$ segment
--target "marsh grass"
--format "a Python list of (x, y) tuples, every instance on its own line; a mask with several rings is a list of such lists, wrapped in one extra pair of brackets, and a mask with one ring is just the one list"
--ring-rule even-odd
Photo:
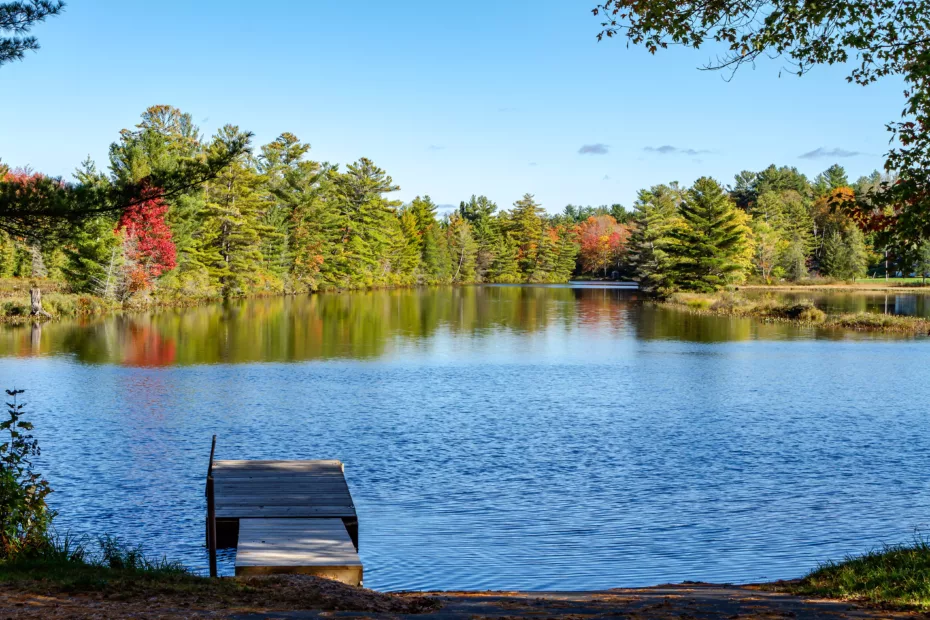
[(871, 603), (899, 607), (930, 608), (930, 540), (919, 536), (912, 544), (887, 546), (858, 556), (851, 556), (840, 562), (830, 562), (822, 564), (799, 582), (788, 587), (793, 593), (865, 601)]

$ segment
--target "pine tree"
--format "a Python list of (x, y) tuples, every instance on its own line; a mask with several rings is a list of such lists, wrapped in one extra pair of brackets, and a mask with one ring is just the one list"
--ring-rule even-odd
[(533, 270), (528, 274), (527, 281), (532, 282), (553, 282), (558, 269), (558, 234), (555, 228), (541, 228), (540, 236), (536, 246), (537, 248)]
[[(263, 235), (273, 234), (272, 230), (261, 221), (266, 205), (262, 199), (260, 188), (262, 179), (250, 157), (243, 155), (222, 171), (217, 178), (207, 186), (205, 208), (207, 215), (204, 222), (203, 247), (198, 256), (207, 267), (212, 278), (219, 282), (224, 296), (246, 294), (262, 288), (267, 274), (264, 269), (261, 248)], [(238, 127), (227, 125), (220, 130), (211, 148), (225, 148), (225, 143), (242, 136)]]
[(640, 191), (634, 207), (634, 226), (630, 237), (628, 257), (634, 272), (634, 276), (644, 290), (660, 294), (664, 294), (675, 287), (672, 270), (671, 246), (677, 243), (675, 236), (676, 231), (684, 225), (678, 211), (683, 196), (677, 185), (671, 186), (659, 185), (647, 190)]
[(460, 203), (459, 212), (471, 225), (473, 236), (477, 244), (475, 272), (475, 280), (479, 282), (486, 281), (495, 258), (495, 252), (498, 247), (501, 233), (499, 223), (499, 218), (494, 217), (497, 210), (497, 205), (486, 197), (472, 195), (469, 201)]
[(844, 168), (838, 164), (834, 164), (822, 173), (816, 177), (813, 186), (814, 192), (817, 197), (823, 196), (828, 194), (834, 190), (850, 185), (847, 174)]
[(295, 261), (299, 260), (293, 249), (293, 237), (296, 222), (294, 209), (301, 201), (295, 199), (295, 176), (298, 177), (296, 185), (306, 191), (313, 191), (313, 180), (323, 167), (316, 162), (306, 161), (305, 157), (311, 147), (301, 142), (293, 133), (283, 133), (275, 141), (262, 147), (258, 163), (259, 172), (263, 175), (262, 189), (266, 194), (263, 198), (267, 204), (262, 223), (275, 233), (263, 236), (261, 250), (267, 270), (277, 278), (286, 291), (292, 291), (296, 288), (305, 288), (308, 284), (306, 277), (294, 277)]
[(527, 193), (519, 200), (515, 202), (511, 215), (510, 235), (517, 247), (518, 267), (520, 272), (524, 278), (529, 277), (536, 267), (537, 250), (543, 227), (542, 216), (545, 212), (539, 204), (535, 202), (534, 196)]
[(576, 268), (576, 261), (579, 251), (579, 247), (576, 234), (573, 227), (560, 225), (555, 227), (557, 238), (555, 265), (555, 269), (551, 279), (555, 282), (566, 282), (571, 278)]
[(687, 193), (680, 210), (685, 225), (672, 235), (679, 242), (667, 248), (672, 261), (671, 269), (677, 285), (682, 289), (709, 292), (717, 290), (728, 284), (741, 281), (747, 273), (751, 256), (751, 233), (747, 227), (745, 214), (738, 210), (720, 185), (712, 179), (702, 176)]
[(420, 262), (420, 270), (423, 281), (427, 283), (443, 283), (448, 276), (448, 250), (436, 219), (437, 207), (429, 196), (421, 197), (417, 196), (410, 204), (407, 209), (416, 222), (416, 227), (420, 242), (421, 257)]
[(487, 278), (489, 282), (506, 283), (514, 283), (522, 281), (518, 243), (508, 234), (502, 234), (497, 241), (497, 245), (494, 251), (494, 258), (488, 271)]
[(854, 226), (842, 231), (835, 231), (826, 239), (821, 264), (821, 271), (823, 275), (847, 281), (852, 281), (866, 274), (867, 260), (867, 252), (862, 232)]
[(399, 189), (387, 174), (366, 157), (349, 165), (346, 172), (334, 176), (334, 196), (329, 206), (333, 209), (333, 223), (337, 226), (339, 235), (332, 253), (332, 261), (324, 264), (326, 277), (332, 285), (339, 287), (373, 286), (384, 282), (381, 258), (391, 245), (386, 229), (387, 218), (396, 216), (397, 203), (386, 199), (384, 195)]

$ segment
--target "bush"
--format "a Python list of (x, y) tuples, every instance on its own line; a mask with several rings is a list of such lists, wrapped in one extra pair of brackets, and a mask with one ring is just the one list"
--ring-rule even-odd
[(783, 308), (784, 317), (802, 322), (817, 323), (822, 323), (826, 318), (826, 313), (815, 306), (810, 300), (796, 304), (787, 306)]
[(52, 491), (47, 481), (32, 469), (31, 457), (41, 454), (38, 443), (29, 432), (34, 426), (22, 418), (25, 405), (18, 402), (17, 398), (24, 390), (6, 390), (12, 400), (8, 404), (8, 418), (0, 424), (0, 432), (9, 433), (9, 439), (0, 446), (0, 559), (9, 559), (25, 554), (35, 553), (46, 545), (48, 538), (48, 528), (55, 514), (47, 508), (46, 498)]
[(15, 317), (28, 316), (31, 311), (30, 305), (28, 303), (16, 300), (7, 300), (0, 305), (0, 315), (7, 317)]

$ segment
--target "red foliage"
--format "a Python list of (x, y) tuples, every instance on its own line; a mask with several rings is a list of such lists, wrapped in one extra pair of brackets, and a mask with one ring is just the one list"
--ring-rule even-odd
[(895, 214), (889, 210), (867, 204), (857, 199), (852, 189), (847, 187), (842, 187), (834, 190), (826, 199), (828, 205), (831, 210), (843, 212), (854, 221), (859, 228), (865, 232), (880, 232), (890, 229), (895, 221)]
[(579, 225), (580, 255), (583, 268), (588, 272), (597, 272), (604, 269), (605, 275), (609, 266), (617, 264), (626, 250), (626, 246), (631, 232), (629, 227), (618, 223), (611, 215), (602, 215), (589, 217), (586, 221)]
[(149, 287), (153, 279), (176, 267), (176, 248), (172, 240), (172, 234), (165, 218), (168, 207), (163, 201), (156, 188), (146, 186), (142, 190), (141, 199), (124, 211), (117, 226), (117, 231), (123, 230), (127, 240), (127, 258), (135, 263), (131, 272), (132, 288), (137, 290)]

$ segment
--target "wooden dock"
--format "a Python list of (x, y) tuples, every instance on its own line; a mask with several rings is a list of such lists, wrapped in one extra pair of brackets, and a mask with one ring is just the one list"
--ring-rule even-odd
[(237, 547), (235, 575), (279, 573), (301, 573), (322, 576), (354, 585), (362, 583), (363, 568), (358, 555), (358, 519), (345, 477), (343, 464), (336, 460), (214, 460), (212, 448), (207, 480), (207, 544), (211, 551), (211, 575), (215, 575), (215, 548)]

